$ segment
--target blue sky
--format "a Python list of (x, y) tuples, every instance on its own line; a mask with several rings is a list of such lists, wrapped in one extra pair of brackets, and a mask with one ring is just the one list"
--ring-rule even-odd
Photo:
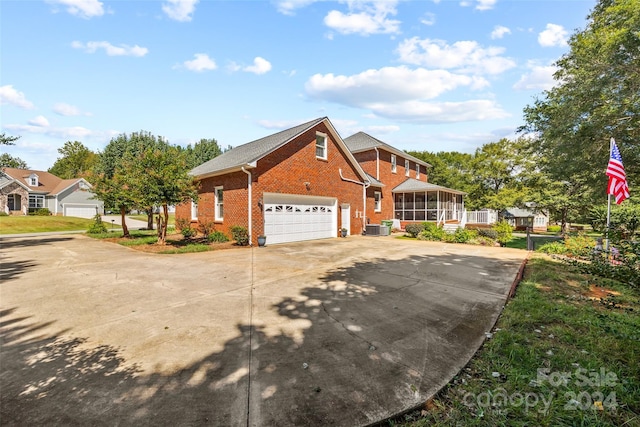
[(53, 165), (64, 142), (77, 140), (99, 152), (117, 134), (145, 130), (164, 137), (174, 144), (185, 145), (203, 138), (215, 138), (223, 146), (236, 146), (317, 117), (328, 116), (344, 138), (361, 130), (401, 149), (472, 152), (482, 144), (514, 135), (514, 131), (522, 122), (522, 109), (552, 83), (553, 63), (567, 50), (566, 39), (577, 30), (582, 30), (595, 0), (551, 1), (487, 0), (437, 1), (330, 1), (296, 0), (250, 1), (186, 0), (148, 1), (48, 0), (0, 1), (0, 100), (2, 133), (22, 136), (16, 146), (1, 149), (26, 161), (32, 169), (46, 170)]

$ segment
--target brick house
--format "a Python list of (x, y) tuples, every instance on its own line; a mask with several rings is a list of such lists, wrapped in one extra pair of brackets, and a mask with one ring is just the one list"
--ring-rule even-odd
[(103, 211), (103, 201), (93, 199), (94, 195), (91, 191), (91, 185), (84, 178), (64, 179), (45, 171), (8, 168), (3, 168), (0, 172), (0, 210), (8, 214), (23, 215), (39, 209), (46, 208), (54, 215), (72, 216), (90, 218)]
[[(463, 194), (427, 183), (428, 164), (361, 132), (343, 141), (328, 118), (323, 117), (239, 146), (193, 169), (191, 173), (199, 183), (199, 201), (180, 205), (176, 209), (176, 218), (188, 218), (193, 223), (214, 223), (216, 229), (229, 235), (231, 226), (238, 225), (247, 227), (253, 244), (257, 241), (257, 236), (266, 235), (268, 244), (336, 237), (341, 228), (346, 228), (349, 234), (360, 234), (368, 223), (378, 223), (382, 220), (397, 218), (403, 222), (420, 221), (432, 216), (426, 205), (422, 207), (423, 215), (414, 211), (419, 210), (420, 202), (408, 203), (410, 193), (415, 201), (428, 196), (428, 192), (460, 194), (460, 204)], [(391, 168), (395, 158), (395, 173)], [(410, 170), (405, 170), (405, 159)]]
[(343, 140), (370, 178), (371, 184), (367, 191), (368, 200), (367, 213), (371, 223), (379, 223), (383, 220), (395, 219), (399, 221), (402, 228), (408, 223), (429, 221), (434, 222), (459, 222), (464, 211), (463, 192), (428, 183), (428, 169), (431, 165), (381, 141), (363, 132), (359, 132)]

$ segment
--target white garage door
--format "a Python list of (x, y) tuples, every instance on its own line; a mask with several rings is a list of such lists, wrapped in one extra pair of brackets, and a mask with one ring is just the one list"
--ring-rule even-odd
[(96, 214), (96, 205), (72, 205), (66, 206), (65, 204), (64, 211), (64, 216), (69, 216), (87, 218), (93, 218)]
[(265, 234), (267, 238), (267, 244), (271, 244), (327, 238), (337, 237), (337, 202), (335, 198), (266, 193), (264, 197), (264, 214)]

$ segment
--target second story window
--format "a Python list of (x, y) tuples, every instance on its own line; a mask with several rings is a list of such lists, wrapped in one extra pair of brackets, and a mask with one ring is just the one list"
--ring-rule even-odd
[(391, 157), (391, 169), (392, 173), (396, 173), (397, 168), (397, 164), (396, 155), (392, 154)]
[(416, 179), (420, 179), (420, 165), (418, 164), (416, 164)]
[(409, 160), (405, 160), (405, 174), (408, 178), (409, 175), (410, 169), (410, 164)]
[(326, 160), (327, 158), (327, 136), (324, 134), (320, 133), (316, 133), (316, 157), (322, 159)]

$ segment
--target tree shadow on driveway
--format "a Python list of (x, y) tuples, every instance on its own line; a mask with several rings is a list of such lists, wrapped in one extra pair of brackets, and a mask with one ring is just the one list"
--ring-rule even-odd
[[(267, 306), (283, 322), (280, 331), (274, 334), (273, 327), (237, 324), (237, 337), (226, 342), (222, 351), (214, 352), (177, 372), (168, 375), (142, 372), (135, 360), (125, 360), (120, 349), (107, 344), (94, 344), (100, 337), (77, 338), (64, 331), (49, 336), (38, 332), (46, 326), (21, 314), (27, 307), (6, 309), (0, 312), (1, 365), (0, 369), (1, 417), (3, 425), (67, 424), (98, 425), (167, 425), (364, 425), (389, 417), (424, 402), (451, 379), (476, 351), (501, 310), (519, 262), (513, 260), (500, 262), (482, 257), (443, 254), (430, 256), (412, 256), (396, 260), (375, 259), (337, 268), (317, 277), (302, 275), (287, 279), (302, 286), (296, 297), (283, 297)], [(272, 287), (268, 283), (257, 285), (252, 302), (254, 309)], [(452, 279), (477, 275), (473, 283), (457, 282)], [(200, 342), (215, 341), (215, 336), (201, 336)], [(296, 334), (287, 325), (295, 324)]]

